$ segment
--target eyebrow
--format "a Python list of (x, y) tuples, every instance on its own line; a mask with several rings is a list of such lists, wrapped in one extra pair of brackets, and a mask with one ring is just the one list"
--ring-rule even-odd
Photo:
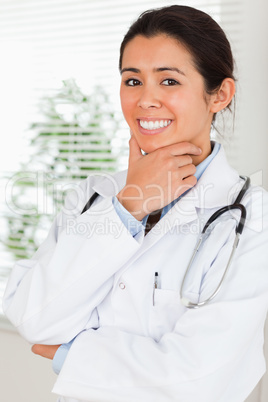
[[(180, 74), (185, 76), (185, 73), (181, 70), (176, 67), (160, 67), (158, 68), (154, 68), (153, 71), (155, 72), (170, 71), (174, 71)], [(123, 74), (125, 72), (141, 73), (141, 70), (140, 70), (136, 68), (125, 68), (121, 70), (121, 74)]]

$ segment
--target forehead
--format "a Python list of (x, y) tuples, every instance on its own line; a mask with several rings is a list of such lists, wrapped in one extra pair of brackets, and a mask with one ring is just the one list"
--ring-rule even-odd
[(186, 48), (186, 47), (177, 40), (164, 35), (160, 35), (149, 38), (139, 35), (138, 35), (127, 44), (124, 51), (122, 59), (122, 68), (130, 67), (129, 63), (141, 66), (146, 66), (151, 65), (157, 68), (159, 64), (163, 65), (172, 64), (180, 64), (176, 67), (192, 68), (195, 67), (191, 53)]

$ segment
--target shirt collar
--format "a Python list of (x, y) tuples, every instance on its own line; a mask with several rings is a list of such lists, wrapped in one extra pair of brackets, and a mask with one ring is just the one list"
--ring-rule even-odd
[(208, 155), (209, 156), (198, 165), (196, 167), (196, 172), (194, 176), (199, 180), (202, 175), (211, 162), (218, 153), (221, 147), (221, 144), (214, 141), (211, 141), (212, 152)]

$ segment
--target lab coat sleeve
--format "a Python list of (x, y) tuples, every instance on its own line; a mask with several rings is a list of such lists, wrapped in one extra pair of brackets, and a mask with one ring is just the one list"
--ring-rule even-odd
[[(251, 228), (247, 227), (235, 259), (232, 273), (225, 284), (220, 296), (208, 305), (198, 310), (187, 310), (177, 322), (173, 331), (167, 333), (157, 342), (150, 337), (127, 332), (115, 327), (101, 327), (97, 330), (88, 330), (79, 335), (74, 342), (54, 388), (55, 393), (87, 401), (109, 402), (111, 398), (118, 402), (145, 402), (152, 401), (157, 402), (176, 401), (191, 402), (195, 401), (204, 402), (240, 402), (244, 401), (263, 373), (264, 369), (264, 360), (262, 356), (263, 328), (267, 312), (268, 298), (267, 252), (268, 218), (267, 212), (261, 221), (265, 226), (259, 234)], [(207, 297), (218, 282), (219, 277), (212, 272), (222, 266), (222, 259), (226, 261), (224, 248), (215, 261), (213, 269), (207, 275), (202, 286), (201, 296)], [(245, 370), (250, 370), (249, 380), (239, 385), (240, 389), (237, 395), (231, 395), (227, 399), (228, 387), (232, 381), (241, 381), (240, 372), (245, 361)]]
[[(111, 289), (113, 284), (113, 276), (139, 248), (140, 242), (134, 239), (121, 221), (113, 206), (112, 197), (99, 199), (86, 213), (80, 215), (81, 208), (75, 215), (61, 213), (55, 221), (46, 240), (31, 260), (22, 260), (17, 262), (9, 279), (4, 298), (3, 308), (5, 313), (21, 334), (25, 338), (32, 343), (55, 344), (68, 342), (86, 327), (96, 306), (101, 302)], [(73, 205), (67, 205), (66, 210), (71, 211)], [(87, 197), (81, 202), (85, 204)]]
[[(230, 383), (238, 374), (237, 368), (250, 349), (253, 343), (258, 343), (257, 332), (261, 330), (265, 315), (263, 309), (259, 309), (259, 303), (267, 303), (267, 298), (260, 297), (253, 300), (235, 305), (230, 303), (228, 307), (224, 304), (207, 307), (207, 311), (202, 311), (196, 318), (197, 312), (192, 311), (186, 314), (184, 318), (176, 327), (175, 331), (165, 335), (158, 344), (151, 338), (131, 334), (112, 327), (102, 327), (95, 331), (91, 330), (84, 332), (78, 336), (71, 348), (53, 390), (57, 394), (75, 398), (82, 401), (92, 401), (107, 402), (111, 400), (111, 394), (116, 402), (146, 402), (151, 401), (159, 402), (174, 401), (192, 402), (197, 400), (203, 402), (228, 401), (220, 398)], [(230, 401), (244, 401), (263, 373), (264, 368), (262, 363), (261, 368), (257, 365), (255, 383), (244, 384), (244, 398), (230, 399)]]

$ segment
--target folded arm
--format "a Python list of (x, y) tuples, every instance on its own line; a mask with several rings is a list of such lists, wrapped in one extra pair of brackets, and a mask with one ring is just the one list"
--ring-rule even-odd
[[(140, 242), (134, 238), (122, 222), (113, 205), (112, 196), (101, 200), (88, 211), (82, 215), (72, 216), (69, 220), (61, 214), (55, 221), (46, 240), (31, 260), (22, 260), (17, 262), (10, 277), (5, 294), (3, 307), (5, 313), (21, 334), (31, 343), (54, 344), (68, 342), (80, 332), (87, 327), (95, 308), (111, 290), (113, 285), (113, 276), (131, 257), (140, 248)], [(58, 225), (59, 221), (64, 223), (60, 231)]]

